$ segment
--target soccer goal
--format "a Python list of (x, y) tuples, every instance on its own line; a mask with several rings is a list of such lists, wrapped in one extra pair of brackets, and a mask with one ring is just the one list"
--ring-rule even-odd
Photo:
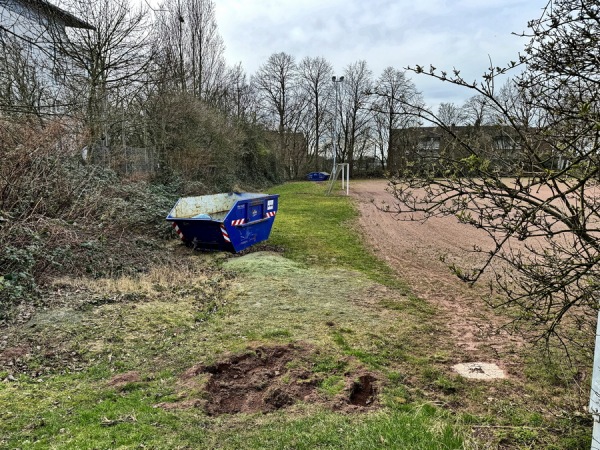
[(349, 163), (340, 163), (335, 166), (328, 186), (327, 195), (331, 194), (334, 185), (340, 175), (341, 175), (342, 189), (346, 191), (346, 195), (349, 195), (349, 188), (350, 172)]

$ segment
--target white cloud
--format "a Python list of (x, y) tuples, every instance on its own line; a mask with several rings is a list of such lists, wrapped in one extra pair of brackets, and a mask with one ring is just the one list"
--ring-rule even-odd
[[(546, 0), (406, 0), (372, 0), (368, 2), (355, 0), (215, 0), (218, 26), (226, 44), (226, 57), (230, 65), (240, 62), (250, 75), (274, 53), (284, 52), (294, 56), (298, 61), (307, 56), (321, 56), (331, 62), (337, 74), (348, 65), (361, 59), (366, 61), (376, 77), (388, 66), (401, 69), (409, 65), (419, 64), (449, 69), (456, 67), (468, 78), (478, 78), (488, 66), (490, 56), (495, 65), (501, 65), (516, 58), (526, 41), (513, 35), (526, 29), (527, 21), (538, 17)], [(465, 99), (470, 93), (460, 94), (448, 84), (413, 75), (412, 79), (423, 92), (428, 103), (434, 104), (451, 99)]]

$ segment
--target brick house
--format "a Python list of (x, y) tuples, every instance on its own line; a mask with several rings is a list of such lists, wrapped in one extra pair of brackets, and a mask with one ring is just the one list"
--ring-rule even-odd
[(537, 155), (543, 155), (542, 161), (532, 162), (523, 148), (523, 139), (514, 128), (496, 125), (469, 126), (454, 126), (447, 130), (437, 127), (415, 127), (393, 130), (391, 151), (388, 157), (388, 169), (392, 174), (402, 170), (417, 174), (426, 173), (434, 175), (442, 175), (451, 163), (470, 156), (470, 152), (463, 143), (468, 142), (470, 147), (477, 150), (477, 155), (489, 161), (490, 169), (502, 175), (509, 176), (524, 172), (537, 172), (545, 168), (563, 168), (567, 162), (562, 158), (552, 155), (551, 146), (539, 138)]

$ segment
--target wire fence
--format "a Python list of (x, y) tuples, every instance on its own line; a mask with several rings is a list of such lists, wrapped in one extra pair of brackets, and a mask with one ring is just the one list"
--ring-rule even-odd
[(151, 175), (156, 173), (159, 161), (158, 154), (155, 148), (151, 147), (104, 147), (98, 146), (89, 151), (85, 149), (83, 154), (83, 158), (93, 164), (109, 168), (122, 175)]

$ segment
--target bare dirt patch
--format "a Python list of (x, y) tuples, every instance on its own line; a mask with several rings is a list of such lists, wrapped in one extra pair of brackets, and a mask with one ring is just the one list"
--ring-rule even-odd
[(383, 180), (352, 183), (352, 195), (357, 199), (360, 212), (360, 226), (370, 245), (378, 256), (394, 268), (401, 278), (407, 282), (414, 294), (428, 301), (439, 310), (437, 321), (446, 325), (450, 335), (438, 337), (443, 340), (454, 342), (460, 352), (455, 356), (461, 361), (494, 361), (500, 365), (507, 364), (506, 356), (522, 346), (522, 339), (500, 329), (506, 321), (485, 304), (483, 298), (486, 293), (482, 287), (470, 288), (453, 275), (447, 265), (449, 261), (466, 268), (474, 267), (482, 257), (473, 251), (474, 245), (487, 250), (492, 244), (489, 237), (481, 231), (460, 223), (453, 217), (431, 219), (425, 222), (411, 221), (400, 221), (394, 214), (383, 212), (377, 207), (383, 204), (395, 205), (395, 198), (386, 191), (387, 182)]
[[(314, 350), (306, 344), (290, 344), (270, 347), (257, 347), (245, 353), (230, 356), (212, 365), (198, 365), (189, 369), (181, 376), (180, 385), (183, 389), (179, 396), (183, 401), (172, 403), (163, 403), (156, 406), (166, 409), (172, 409), (201, 406), (208, 415), (213, 415), (262, 412), (266, 413), (289, 407), (299, 402), (326, 404), (330, 409), (351, 411), (376, 406), (377, 386), (377, 379), (374, 374), (365, 372), (356, 373), (346, 372), (340, 375), (344, 380), (344, 389), (336, 396), (328, 396), (319, 389), (325, 375), (311, 371), (311, 355)], [(193, 395), (195, 390), (203, 400), (189, 398), (185, 391)], [(194, 381), (199, 384), (194, 387)]]
[(133, 383), (137, 383), (142, 381), (139, 372), (135, 371), (131, 371), (123, 373), (113, 376), (109, 381), (107, 385), (117, 387), (122, 387), (128, 384)]
[(12, 348), (7, 348), (0, 352), (0, 362), (4, 363), (8, 363), (13, 362), (20, 360), (20, 358), (24, 357), (28, 355), (30, 351), (30, 349), (26, 347), (10, 347)]

